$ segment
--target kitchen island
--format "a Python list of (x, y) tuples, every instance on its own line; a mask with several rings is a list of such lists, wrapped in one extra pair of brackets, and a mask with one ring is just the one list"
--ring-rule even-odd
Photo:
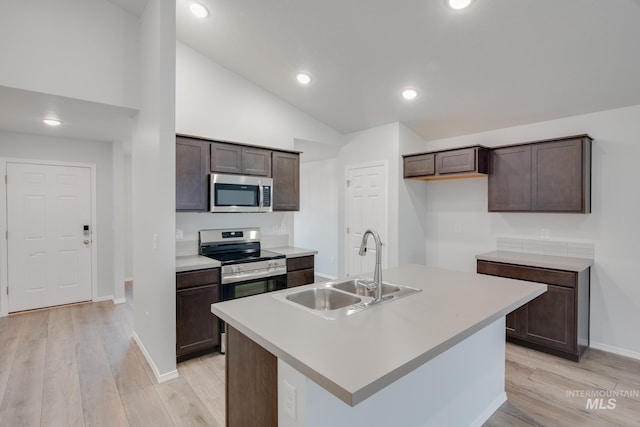
[[(398, 300), (382, 303), (350, 316), (329, 320), (274, 297), (275, 293), (234, 300), (212, 305), (212, 312), (226, 322), (230, 331), (227, 352), (227, 418), (229, 426), (243, 425), (249, 418), (263, 425), (296, 426), (370, 426), (481, 425), (506, 399), (504, 388), (504, 316), (544, 292), (547, 285), (434, 268), (418, 265), (407, 265), (383, 271), (383, 281), (422, 289), (417, 293)], [(282, 292), (298, 291), (322, 285), (314, 284)]]

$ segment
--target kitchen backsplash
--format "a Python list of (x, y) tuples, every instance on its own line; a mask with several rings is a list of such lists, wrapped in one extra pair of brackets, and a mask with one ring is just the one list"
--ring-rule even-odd
[(500, 251), (505, 251), (527, 253), (543, 255), (559, 256), (579, 258), (593, 259), (595, 250), (593, 243), (530, 238), (506, 237), (497, 237), (497, 249)]

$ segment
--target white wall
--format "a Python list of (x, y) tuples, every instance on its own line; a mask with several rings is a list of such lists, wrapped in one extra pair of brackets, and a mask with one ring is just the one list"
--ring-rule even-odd
[(136, 120), (132, 142), (132, 203), (133, 219), (134, 329), (134, 337), (138, 342), (159, 381), (163, 381), (177, 376), (176, 366), (175, 233), (175, 66), (175, 3), (162, 0), (150, 0), (142, 17), (140, 31), (141, 71), (143, 75), (141, 87), (141, 108)]
[[(176, 132), (213, 139), (230, 141), (289, 150), (294, 150), (294, 139), (300, 139), (335, 144), (341, 141), (341, 134), (240, 76), (224, 68), (193, 49), (181, 43), (176, 44)], [(292, 213), (244, 214), (240, 215), (176, 213), (176, 224), (188, 246), (192, 247), (192, 240), (197, 238), (197, 230), (205, 228), (221, 228), (245, 226), (260, 226), (264, 234), (275, 233), (289, 235), (289, 244), (293, 244), (294, 226)]]
[(114, 295), (114, 270), (113, 265), (114, 253), (113, 228), (113, 215), (112, 206), (114, 202), (114, 196), (112, 178), (112, 148), (110, 143), (102, 142), (55, 138), (26, 134), (9, 133), (0, 131), (0, 157), (82, 163), (96, 163), (96, 191), (97, 225), (96, 232), (98, 237), (97, 254), (98, 264), (97, 269), (98, 277), (97, 290), (98, 294), (94, 298), (110, 297)]
[[(425, 219), (427, 234), (427, 260), (429, 265), (471, 271), (475, 270), (475, 254), (496, 249), (496, 236), (520, 235), (539, 237), (541, 228), (550, 229), (550, 238), (588, 241), (595, 243), (595, 260), (591, 274), (591, 345), (640, 357), (640, 335), (637, 330), (640, 319), (640, 287), (638, 283), (638, 255), (640, 251), (640, 227), (637, 220), (640, 209), (637, 172), (637, 160), (640, 156), (640, 106), (630, 107), (441, 140), (430, 141), (422, 148), (432, 150), (475, 144), (494, 146), (586, 133), (593, 137), (592, 214), (487, 213), (487, 178), (427, 182), (426, 187), (427, 212)], [(454, 232), (454, 224), (461, 224), (461, 233)]]
[(393, 123), (350, 134), (345, 135), (346, 142), (338, 154), (338, 162), (339, 190), (338, 194), (339, 206), (339, 249), (340, 253), (339, 262), (339, 275), (344, 276), (346, 271), (345, 234), (346, 227), (345, 220), (345, 204), (346, 176), (345, 168), (349, 166), (381, 161), (386, 161), (388, 165), (387, 175), (388, 179), (388, 198), (387, 202), (388, 208), (387, 216), (388, 220), (388, 233), (386, 237), (384, 231), (377, 229), (385, 245), (382, 249), (386, 251), (388, 267), (398, 266), (398, 190), (400, 173), (399, 164), (399, 122)]
[(300, 174), (300, 211), (295, 213), (294, 217), (295, 225), (295, 234), (294, 245), (298, 247), (316, 249), (318, 253), (315, 258), (315, 273), (332, 278), (338, 277), (338, 195), (339, 175), (337, 158), (301, 163)]
[[(426, 229), (425, 225), (426, 209), (426, 184), (421, 181), (402, 179), (403, 167), (403, 161), (401, 157), (397, 156), (400, 180), (398, 180), (398, 265), (411, 263), (424, 264), (426, 259)], [(400, 122), (399, 127), (399, 150), (403, 153), (419, 152), (425, 144), (425, 140)]]
[(0, 5), (0, 56), (2, 63), (0, 70), (0, 85), (125, 107), (136, 108), (138, 104), (138, 18), (105, 0), (31, 0), (27, 1), (2, 1)]

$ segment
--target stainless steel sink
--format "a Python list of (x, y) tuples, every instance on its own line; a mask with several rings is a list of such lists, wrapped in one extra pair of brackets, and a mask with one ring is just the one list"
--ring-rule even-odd
[(286, 296), (287, 300), (294, 302), (310, 309), (323, 311), (340, 309), (361, 302), (361, 298), (329, 288), (315, 288), (292, 293)]
[[(331, 286), (332, 288), (337, 289), (348, 292), (353, 294), (360, 295), (368, 297), (374, 297), (375, 291), (368, 288), (365, 283), (363, 279), (352, 279), (340, 282), (337, 282)], [(400, 287), (387, 283), (383, 282), (382, 287), (382, 295), (383, 297), (389, 294), (400, 291)]]
[(351, 279), (346, 279), (309, 285), (303, 289), (289, 289), (272, 293), (273, 297), (286, 303), (327, 319), (333, 320), (351, 315), (404, 297), (422, 291), (415, 288), (383, 282), (381, 301), (375, 302), (374, 292), (368, 289), (363, 278)]

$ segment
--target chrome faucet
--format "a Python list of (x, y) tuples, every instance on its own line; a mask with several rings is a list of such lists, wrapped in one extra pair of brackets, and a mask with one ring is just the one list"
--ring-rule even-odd
[(375, 290), (374, 299), (371, 303), (372, 304), (382, 301), (382, 284), (381, 261), (382, 243), (379, 234), (374, 230), (368, 229), (364, 232), (359, 252), (359, 256), (365, 256), (368, 237), (370, 234), (374, 238), (376, 249), (376, 260), (373, 283), (364, 285), (370, 290)]

